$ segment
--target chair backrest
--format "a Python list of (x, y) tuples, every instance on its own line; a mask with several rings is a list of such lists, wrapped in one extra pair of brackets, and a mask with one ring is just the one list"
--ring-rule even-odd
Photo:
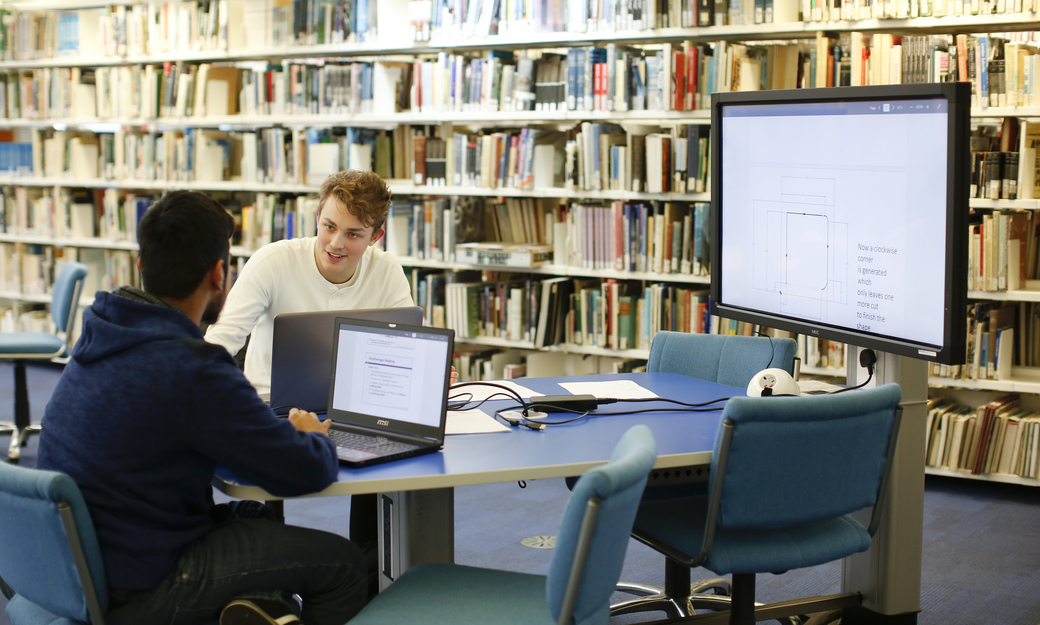
[(656, 334), (651, 345), (647, 368), (648, 372), (677, 373), (730, 386), (746, 387), (755, 374), (764, 369), (773, 367), (784, 369), (793, 375), (797, 344), (794, 339), (759, 336), (743, 336), (702, 334), (662, 331)]
[(74, 327), (79, 304), (79, 300), (88, 269), (86, 265), (73, 261), (67, 261), (63, 263), (52, 289), (51, 316), (59, 332), (70, 334)]
[(548, 602), (553, 616), (559, 623), (606, 623), (609, 618), (609, 599), (619, 578), (637, 508), (649, 474), (656, 459), (656, 444), (647, 426), (637, 425), (626, 432), (616, 447), (609, 462), (585, 473), (576, 483), (566, 506), (552, 557), (546, 582)]
[(778, 528), (836, 518), (875, 505), (894, 440), (895, 413), (902, 396), (898, 384), (886, 384), (876, 388), (825, 395), (798, 397), (736, 397), (729, 400), (724, 410), (712, 462), (711, 500), (717, 503), (716, 527), (735, 528)]
[(102, 616), (107, 607), (108, 597), (101, 553), (89, 513), (78, 487), (72, 479), (63, 473), (20, 467), (0, 462), (0, 576), (19, 595), (11, 603), (23, 598), (57, 616), (83, 622), (103, 623)]

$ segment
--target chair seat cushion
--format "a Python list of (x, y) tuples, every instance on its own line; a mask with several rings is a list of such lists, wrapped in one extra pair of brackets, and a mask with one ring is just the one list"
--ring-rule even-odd
[(376, 597), (356, 616), (350, 621), (350, 625), (385, 625), (389, 623), (422, 623), (426, 625), (453, 624), (539, 625), (555, 623), (549, 611), (546, 596), (546, 580), (543, 576), (447, 564), (422, 564), (410, 569)]
[(781, 528), (765, 529), (738, 529), (716, 528), (712, 552), (705, 562), (696, 562), (702, 544), (708, 497), (704, 495), (674, 499), (642, 501), (632, 531), (636, 537), (675, 559), (691, 565), (700, 565), (718, 574), (780, 572), (830, 562), (867, 549), (871, 540), (866, 528), (849, 516)]
[[(13, 625), (87, 625), (87, 624), (54, 615), (21, 596), (16, 595), (9, 602), (6, 609), (6, 613)], [(205, 625), (219, 625), (216, 620)]]
[(31, 332), (17, 332), (15, 333), (0, 333), (0, 356), (7, 354), (37, 354), (49, 356), (62, 351), (65, 345), (64, 341), (52, 334)]
[(19, 595), (15, 595), (7, 604), (6, 613), (13, 625), (83, 625), (76, 621), (57, 616)]

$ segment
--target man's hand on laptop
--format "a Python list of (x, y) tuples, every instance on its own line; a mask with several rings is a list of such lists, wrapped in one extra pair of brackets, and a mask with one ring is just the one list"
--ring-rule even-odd
[(457, 371), (454, 366), (451, 366), (450, 380), (450, 384), (454, 384), (458, 382), (459, 376)]
[(292, 408), (289, 413), (288, 418), (291, 424), (299, 430), (306, 432), (317, 432), (327, 435), (331, 421), (327, 419), (324, 421), (320, 421), (315, 413), (306, 411), (296, 408)]

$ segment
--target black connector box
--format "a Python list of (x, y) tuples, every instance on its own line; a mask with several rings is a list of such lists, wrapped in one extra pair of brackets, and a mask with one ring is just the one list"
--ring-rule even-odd
[(567, 410), (566, 411), (582, 412), (595, 410), (599, 402), (595, 396), (588, 394), (571, 395), (539, 396), (528, 399), (528, 408), (547, 412)]

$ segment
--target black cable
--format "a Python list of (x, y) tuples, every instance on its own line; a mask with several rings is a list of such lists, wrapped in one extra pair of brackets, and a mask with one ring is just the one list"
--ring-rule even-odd
[(863, 349), (860, 353), (860, 365), (866, 368), (868, 372), (868, 378), (862, 383), (856, 386), (848, 387), (834, 391), (829, 394), (835, 394), (862, 388), (868, 384), (872, 379), (874, 372), (874, 366), (877, 361), (876, 354), (870, 349)]
[(636, 410), (612, 412), (608, 412), (592, 414), (589, 416), (608, 416), (623, 415), (640, 414), (650, 412), (710, 412), (722, 410), (723, 406), (715, 407), (689, 408), (643, 408)]
[[(719, 410), (723, 407), (709, 405), (727, 401), (730, 398), (718, 398), (704, 402), (690, 403), (672, 399), (656, 397), (646, 398), (596, 398), (597, 406), (621, 402), (639, 403), (654, 402), (663, 402), (675, 404), (682, 408), (642, 408), (638, 410), (593, 414), (590, 410), (577, 410), (561, 405), (538, 403), (538, 407), (555, 412), (569, 412), (577, 416), (565, 419), (548, 421), (543, 418), (534, 418), (530, 416), (532, 404), (526, 400), (513, 388), (492, 382), (475, 381), (455, 384), (451, 388), (453, 392), (466, 386), (484, 386), (498, 388), (505, 392), (496, 392), (473, 404), (473, 393), (457, 393), (448, 400), (458, 400), (462, 397), (469, 396), (467, 400), (458, 402), (450, 406), (449, 410), (457, 411), (478, 408), (494, 397), (505, 396), (516, 400), (517, 404), (494, 410), (494, 416), (503, 420), (513, 427), (523, 426), (535, 430), (543, 430), (550, 425), (560, 425), (574, 422), (588, 416), (602, 416), (635, 414), (649, 412), (707, 412)], [(520, 410), (519, 416), (507, 415), (503, 413)]]
[[(463, 393), (462, 395), (469, 395), (470, 399), (450, 409), (456, 411), (460, 410), (477, 408), (487, 401), (494, 397), (502, 395), (515, 399), (523, 406), (523, 410), (526, 415), (527, 407), (521, 395), (514, 389), (510, 387), (492, 382), (473, 381), (471, 382), (464, 382), (455, 384), (450, 387), (452, 391), (468, 386), (484, 386), (497, 388), (503, 391), (492, 394), (472, 406), (466, 406), (472, 401), (473, 393)], [(449, 397), (449, 400), (456, 399), (461, 396), (456, 394), (454, 397)]]
[(708, 406), (715, 403), (728, 401), (729, 397), (723, 397), (703, 402), (693, 403), (688, 403), (666, 398), (655, 397), (653, 398), (622, 398), (618, 399), (606, 398), (598, 400), (599, 405), (608, 404), (618, 402), (634, 402), (632, 403), (658, 401), (672, 403), (683, 406), (694, 408)]

